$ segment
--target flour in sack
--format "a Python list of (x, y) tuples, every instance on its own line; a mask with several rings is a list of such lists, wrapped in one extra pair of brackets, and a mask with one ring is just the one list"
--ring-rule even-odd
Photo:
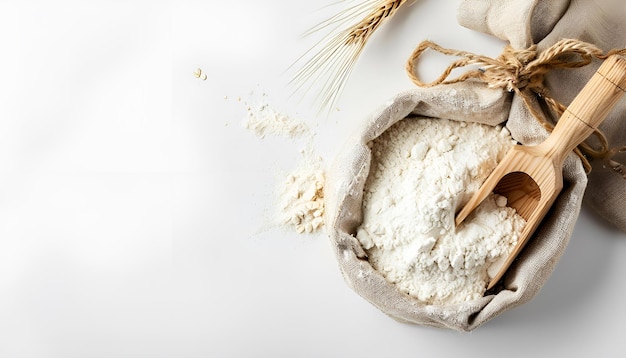
[(454, 215), (478, 188), (514, 142), (505, 127), (453, 121), (444, 119), (406, 118), (393, 126), (371, 142), (372, 160), (370, 172), (365, 184), (363, 202), (363, 221), (355, 236), (366, 251), (371, 265), (400, 290), (427, 304), (446, 305), (476, 299), (483, 296), (490, 277), (494, 275), (515, 244), (525, 222), (512, 208), (506, 206), (506, 198), (491, 194), (464, 223), (455, 228)]

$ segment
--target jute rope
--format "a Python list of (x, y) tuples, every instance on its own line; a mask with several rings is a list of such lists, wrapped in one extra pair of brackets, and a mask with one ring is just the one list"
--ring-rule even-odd
[[(406, 69), (409, 77), (419, 87), (431, 87), (442, 84), (451, 84), (473, 79), (484, 82), (491, 88), (501, 88), (520, 95), (529, 111), (549, 133), (555, 126), (547, 120), (545, 115), (536, 110), (531, 104), (532, 98), (541, 98), (557, 120), (567, 108), (550, 96), (544, 85), (544, 75), (553, 69), (569, 69), (582, 67), (588, 65), (595, 59), (605, 59), (613, 54), (626, 55), (626, 49), (611, 50), (606, 54), (595, 45), (574, 39), (563, 39), (541, 53), (537, 52), (535, 44), (526, 49), (515, 49), (508, 45), (496, 59), (468, 52), (444, 48), (430, 41), (423, 41), (413, 52), (408, 60)], [(614, 171), (620, 173), (626, 180), (626, 169), (624, 165), (612, 159), (617, 153), (626, 151), (626, 146), (610, 149), (607, 138), (599, 129), (593, 133), (598, 139), (601, 148), (597, 149), (586, 143), (579, 145), (575, 152), (580, 157), (587, 172), (591, 172), (591, 165), (588, 158), (604, 160)], [(416, 65), (421, 55), (428, 49), (450, 56), (459, 57), (449, 65), (438, 78), (429, 83), (421, 82), (416, 71)], [(453, 70), (477, 64), (478, 69), (471, 69), (455, 78), (449, 79)]]

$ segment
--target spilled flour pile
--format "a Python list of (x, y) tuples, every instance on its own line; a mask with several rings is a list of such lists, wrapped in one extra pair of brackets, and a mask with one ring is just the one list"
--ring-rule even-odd
[(365, 184), (363, 202), (363, 221), (357, 232), (357, 239), (366, 250), (372, 266), (402, 291), (428, 304), (447, 305), (483, 297), (490, 274), (494, 275), (515, 244), (525, 222), (512, 208), (506, 207), (506, 198), (491, 194), (463, 224), (455, 229), (454, 214), (479, 187), (514, 142), (506, 128), (439, 119), (407, 118), (397, 123), (371, 143), (372, 159), (370, 172)]
[(311, 233), (316, 232), (321, 229), (324, 223), (324, 197), (323, 192), (325, 181), (325, 177), (321, 159), (318, 157), (317, 159), (313, 158), (306, 160), (297, 168), (293, 172), (289, 173), (280, 187), (279, 192), (280, 223), (289, 227), (293, 227), (299, 233)]
[(257, 137), (264, 138), (267, 134), (291, 138), (304, 138), (307, 146), (301, 150), (302, 159), (300, 164), (292, 171), (285, 174), (276, 191), (277, 197), (277, 205), (279, 210), (276, 220), (278, 224), (293, 229), (300, 234), (318, 232), (324, 226), (324, 209), (323, 190), (325, 182), (325, 174), (322, 158), (315, 155), (312, 146), (312, 140), (313, 134), (307, 125), (302, 121), (293, 118), (271, 107), (266, 101), (262, 99), (251, 105), (247, 105), (247, 114), (243, 124), (245, 128), (253, 132)]

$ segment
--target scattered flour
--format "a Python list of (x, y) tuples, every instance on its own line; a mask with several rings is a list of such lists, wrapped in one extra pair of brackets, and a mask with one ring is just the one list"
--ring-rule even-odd
[(454, 215), (477, 189), (513, 143), (507, 128), (452, 121), (443, 119), (408, 118), (397, 123), (371, 143), (372, 156), (371, 169), (364, 188), (363, 209), (363, 221), (357, 232), (357, 238), (367, 252), (371, 265), (401, 290), (427, 304), (446, 305), (479, 298), (484, 294), (490, 275), (494, 275), (515, 244), (525, 222), (512, 208), (506, 207), (506, 198), (492, 194), (456, 229), (454, 223)]
[(291, 172), (285, 174), (276, 191), (278, 211), (277, 218), (278, 224), (287, 227), (292, 228), (299, 234), (319, 232), (324, 224), (324, 197), (323, 192), (325, 181), (325, 175), (322, 158), (314, 154), (312, 147), (314, 133), (310, 130), (306, 124), (272, 108), (267, 102), (262, 99), (253, 105), (247, 105), (247, 115), (244, 121), (244, 126), (255, 133), (259, 138), (265, 138), (266, 134), (291, 138), (304, 138), (306, 142), (305, 148), (301, 149), (301, 163)]
[(244, 121), (244, 126), (260, 138), (264, 138), (268, 134), (293, 138), (302, 136), (310, 132), (308, 126), (303, 122), (292, 118), (285, 114), (275, 110), (269, 104), (260, 99), (258, 102), (247, 107), (247, 115)]

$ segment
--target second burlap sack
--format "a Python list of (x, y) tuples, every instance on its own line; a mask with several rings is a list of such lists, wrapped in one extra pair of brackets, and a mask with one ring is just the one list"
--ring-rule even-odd
[[(543, 52), (564, 38), (571, 38), (595, 45), (601, 50), (606, 52), (626, 47), (626, 4), (620, 0), (520, 0), (516, 1), (498, 0), (491, 1), (473, 0), (462, 0), (458, 9), (458, 22), (465, 27), (490, 34), (507, 41), (516, 49), (524, 49), (536, 44), (537, 52)], [(626, 183), (625, 168), (619, 163), (626, 163), (626, 153), (618, 151), (626, 148), (626, 100), (622, 99), (615, 109), (599, 127), (608, 141), (606, 153), (600, 153), (599, 158), (590, 158), (592, 169), (589, 176), (589, 183), (583, 200), (602, 217), (622, 230), (626, 232)], [(545, 75), (545, 87), (552, 97), (564, 105), (568, 105), (600, 65), (597, 61), (581, 68), (559, 71), (551, 71)], [(541, 134), (535, 134), (533, 129), (519, 128), (527, 136), (541, 138)], [(524, 105), (519, 101), (513, 104), (512, 114), (519, 112), (514, 107)], [(601, 148), (600, 143), (594, 143), (595, 148)]]

